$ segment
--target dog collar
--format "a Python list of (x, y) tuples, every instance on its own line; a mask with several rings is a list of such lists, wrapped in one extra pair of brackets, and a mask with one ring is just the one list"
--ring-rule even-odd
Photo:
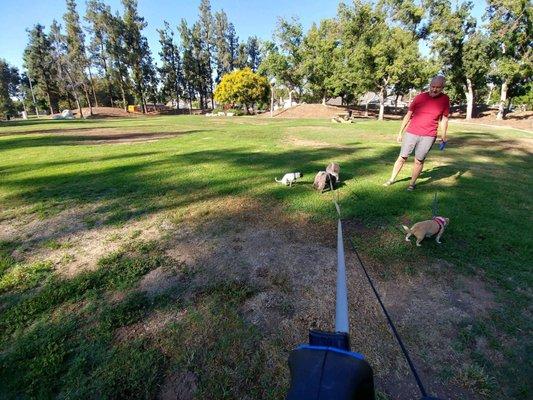
[(433, 217), (433, 219), (439, 226), (439, 233), (445, 227), (446, 223), (445, 219), (443, 217), (437, 216), (435, 217)]

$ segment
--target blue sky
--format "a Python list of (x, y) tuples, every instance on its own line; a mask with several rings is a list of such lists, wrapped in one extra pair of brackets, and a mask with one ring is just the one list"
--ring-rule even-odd
[[(339, 0), (294, 0), (276, 1), (254, 0), (211, 0), (212, 12), (223, 9), (227, 14), (230, 21), (235, 25), (239, 37), (243, 42), (250, 36), (255, 35), (262, 39), (270, 39), (278, 17), (298, 17), (306, 30), (314, 22), (319, 22), (321, 19), (335, 17)], [(16, 67), (22, 69), (22, 54), (27, 42), (27, 29), (38, 23), (45, 25), (47, 30), (54, 18), (62, 23), (62, 17), (66, 9), (65, 0), (0, 0), (0, 17), (2, 22), (0, 30), (0, 56)], [(147, 37), (155, 59), (157, 60), (159, 48), (157, 29), (161, 28), (165, 19), (175, 28), (183, 17), (190, 23), (197, 20), (199, 0), (138, 0), (139, 11), (149, 25), (142, 33)], [(482, 15), (485, 1), (476, 1), (473, 15), (478, 18)], [(122, 11), (121, 0), (106, 0), (114, 11)], [(82, 16), (85, 12), (85, 0), (78, 0), (78, 11)]]

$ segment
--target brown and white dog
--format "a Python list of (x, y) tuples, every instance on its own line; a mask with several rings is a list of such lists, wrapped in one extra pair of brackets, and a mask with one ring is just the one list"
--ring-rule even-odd
[(420, 242), (426, 237), (430, 237), (436, 235), (436, 242), (440, 244), (440, 239), (443, 233), (445, 228), (449, 223), (449, 218), (445, 218), (440, 216), (436, 216), (429, 220), (422, 221), (415, 224), (410, 228), (404, 225), (402, 225), (407, 234), (405, 238), (406, 241), (410, 241), (409, 239), (412, 234), (417, 238), (416, 245), (421, 246)]
[(339, 183), (340, 181), (340, 168), (339, 164), (335, 163), (330, 163), (326, 168), (326, 172), (334, 177), (335, 179), (334, 183)]
[(335, 163), (331, 163), (326, 167), (326, 171), (319, 171), (315, 177), (313, 185), (314, 188), (322, 193), (324, 190), (331, 189), (335, 188), (340, 181), (340, 165)]

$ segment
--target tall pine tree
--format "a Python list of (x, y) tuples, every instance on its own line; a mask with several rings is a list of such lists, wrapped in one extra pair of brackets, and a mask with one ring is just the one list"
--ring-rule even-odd
[(226, 13), (223, 10), (215, 13), (215, 25), (214, 30), (216, 58), (216, 82), (219, 83), (223, 75), (231, 71), (232, 61), (232, 55), (230, 51), (230, 47), (227, 34), (228, 33), (229, 23)]
[(153, 71), (153, 66), (147, 39), (140, 33), (147, 25), (143, 17), (139, 16), (137, 0), (121, 0), (124, 7), (124, 14), (123, 18), (124, 24), (124, 43), (127, 50), (127, 63), (132, 72), (133, 82), (133, 89), (142, 107), (143, 113), (147, 113), (146, 102), (146, 93), (147, 87), (151, 82), (154, 75)]
[(169, 23), (165, 21), (164, 24), (164, 29), (158, 31), (160, 37), (159, 41), (161, 46), (161, 50), (159, 54), (161, 58), (161, 66), (159, 70), (161, 78), (162, 88), (163, 95), (169, 97), (172, 101), (176, 101), (177, 109), (179, 109), (179, 102), (183, 92), (183, 75), (182, 71), (181, 58), (178, 45), (174, 42), (174, 33), (170, 27)]
[(17, 88), (20, 82), (20, 77), (17, 68), (9, 65), (4, 59), (0, 59), (0, 118), (10, 119), (11, 117), (15, 115), (16, 111), (12, 98), (18, 94), (18, 90)]
[(196, 97), (197, 77), (197, 64), (194, 57), (192, 32), (189, 28), (185, 19), (182, 19), (178, 28), (180, 35), (182, 50), (182, 63), (185, 86), (184, 96), (185, 96), (189, 103), (189, 112), (192, 113), (193, 104), (192, 104)]
[(37, 97), (41, 96), (45, 98), (51, 115), (58, 110), (58, 97), (59, 91), (57, 83), (58, 77), (57, 68), (52, 56), (52, 48), (50, 40), (44, 31), (44, 25), (37, 24), (32, 29), (28, 31), (29, 38), (29, 42), (24, 52), (23, 58), (25, 67), (31, 80), (36, 82), (35, 86)]
[(110, 56), (109, 51), (110, 45), (109, 40), (111, 28), (109, 25), (112, 20), (112, 16), (110, 7), (101, 1), (97, 0), (88, 0), (85, 19), (89, 24), (88, 30), (91, 35), (88, 49), (90, 56), (90, 62), (95, 65), (99, 73), (103, 78), (105, 82), (108, 100), (107, 101), (109, 106), (113, 106), (113, 97), (112, 79), (110, 69)]
[(52, 54), (58, 74), (58, 81), (57, 81), (61, 96), (67, 100), (70, 109), (73, 109), (69, 98), (73, 97), (77, 106), (80, 118), (83, 118), (83, 113), (79, 95), (81, 91), (81, 85), (79, 80), (75, 79), (75, 76), (72, 71), (72, 67), (68, 59), (67, 50), (66, 38), (61, 31), (61, 25), (54, 19), (50, 28), (50, 33), (49, 35), (52, 47)]
[[(66, 35), (67, 57), (68, 66), (72, 79), (78, 83), (84, 93), (89, 110), (89, 114), (93, 115), (89, 91), (92, 86), (92, 82), (87, 79), (86, 71), (89, 66), (85, 51), (85, 36), (80, 24), (79, 15), (76, 9), (76, 4), (75, 0), (66, 0), (67, 11), (63, 17), (65, 24)], [(96, 100), (93, 88), (93, 95)]]
[[(205, 78), (208, 90), (207, 96), (211, 101), (212, 107), (214, 107), (213, 98), (213, 80), (214, 50), (215, 41), (214, 30), (214, 21), (211, 9), (210, 0), (201, 0), (199, 8), (200, 15), (199, 16), (199, 21), (201, 28), (201, 38), (203, 51), (202, 54), (202, 63), (205, 69)], [(206, 103), (207, 105), (207, 98)]]

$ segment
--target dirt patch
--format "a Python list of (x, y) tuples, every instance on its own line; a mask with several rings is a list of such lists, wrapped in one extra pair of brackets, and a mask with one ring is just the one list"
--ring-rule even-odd
[(100, 203), (87, 206), (78, 206), (63, 211), (44, 220), (37, 219), (34, 214), (20, 215), (16, 217), (0, 221), (0, 241), (6, 241), (21, 243), (12, 254), (18, 262), (30, 263), (36, 261), (48, 260), (54, 263), (57, 274), (66, 277), (72, 277), (83, 271), (94, 270), (99, 259), (119, 249), (125, 242), (129, 242), (133, 239), (147, 241), (160, 239), (165, 233), (169, 227), (168, 220), (156, 215), (133, 221), (126, 225), (119, 227), (101, 224), (101, 221), (93, 222), (93, 217), (104, 204)]
[[(277, 110), (274, 115), (274, 118), (311, 118), (330, 119), (347, 113), (346, 107), (317, 104), (301, 104), (287, 109)], [(262, 115), (264, 116), (269, 115), (269, 113)]]
[[(92, 111), (93, 115), (91, 117), (89, 108), (82, 108), (82, 112), (85, 118), (95, 119), (102, 118), (118, 118), (137, 117), (143, 114), (130, 113), (121, 108), (111, 107), (92, 107)], [(78, 109), (73, 109), (72, 111), (74, 115), (78, 117)]]
[[(484, 124), (492, 126), (510, 127), (524, 130), (533, 131), (533, 111), (522, 112), (518, 112), (508, 113), (505, 120), (497, 120), (496, 117), (497, 111), (494, 110), (483, 114), (471, 120), (470, 123), (479, 124)], [(453, 118), (459, 122), (459, 119)], [(465, 120), (463, 119), (460, 121), (465, 122)]]
[(460, 135), (462, 136), (451, 139), (454, 146), (459, 146), (466, 145), (472, 148), (478, 148), (479, 157), (484, 157), (488, 164), (492, 164), (493, 154), (486, 154), (487, 151), (504, 153), (510, 155), (519, 156), (529, 158), (533, 153), (533, 138), (521, 138), (517, 137), (512, 139), (491, 139), (490, 137), (484, 138), (471, 138), (467, 135)]
[[(346, 115), (349, 109), (344, 106), (337, 106), (317, 104), (300, 104), (287, 109), (275, 110), (273, 118), (304, 119), (325, 119), (329, 120), (335, 117)], [(492, 112), (483, 114), (469, 121), (465, 121), (464, 115), (452, 115), (451, 119), (456, 122), (515, 128), (524, 130), (533, 131), (533, 112), (516, 112), (507, 114), (506, 120), (496, 120), (496, 111), (490, 111)], [(367, 116), (364, 111), (352, 109), (352, 117), (370, 119), (377, 119), (377, 112), (374, 110), (370, 110)], [(385, 120), (398, 120), (404, 117), (398, 114), (384, 114)], [(258, 117), (270, 117), (270, 112), (262, 114)]]
[(165, 132), (133, 132), (130, 130), (119, 128), (100, 128), (78, 129), (64, 129), (60, 132), (57, 132), (58, 137), (65, 137), (68, 144), (99, 144), (122, 143), (129, 143), (148, 142), (182, 135), (188, 133), (183, 131)]
[[(303, 147), (319, 148), (330, 147), (335, 147), (337, 148), (342, 146), (340, 146), (332, 145), (331, 143), (312, 140), (310, 140), (302, 139), (290, 136), (284, 140), (284, 144), (285, 143), (292, 146)], [(343, 146), (341, 147), (346, 147), (347, 149), (347, 146)]]
[(148, 133), (141, 132), (137, 133), (124, 132), (107, 134), (102, 134), (101, 130), (94, 130), (99, 133), (93, 134), (86, 132), (82, 135), (77, 135), (80, 139), (73, 140), (69, 143), (78, 143), (81, 141), (85, 144), (121, 144), (145, 142), (151, 142), (167, 138), (179, 136), (185, 134), (182, 132)]
[[(391, 282), (383, 282), (380, 286), (384, 301), (422, 375), (422, 379), (431, 383), (432, 392), (438, 394), (438, 397), (475, 399), (484, 397), (479, 394), (470, 392), (468, 387), (450, 385), (435, 378), (442, 370), (442, 366), (447, 366), (457, 375), (461, 366), (471, 362), (470, 355), (453, 350), (453, 344), (460, 332), (458, 328), (470, 324), (481, 315), (485, 315), (496, 307), (493, 294), (487, 289), (487, 285), (478, 277), (469, 277), (453, 275), (446, 263), (436, 263), (429, 268), (434, 274), (438, 269), (437, 280), (424, 274), (412, 278)], [(497, 351), (479, 347), (484, 354), (494, 360), (503, 358), (503, 354), (495, 354)], [(392, 392), (396, 389), (390, 380), (383, 380), (383, 386)]]
[(146, 293), (151, 296), (154, 296), (163, 292), (177, 285), (180, 281), (179, 268), (179, 264), (177, 267), (178, 271), (174, 270), (170, 270), (160, 267), (156, 269), (151, 271), (142, 278), (138, 285), (138, 289)]
[[(90, 115), (90, 109), (87, 107), (82, 108), (83, 118), (88, 119), (114, 118), (120, 118), (137, 117), (144, 114), (130, 113), (121, 108), (111, 107), (92, 107), (92, 115)], [(79, 111), (77, 108), (71, 110), (75, 118), (79, 118)], [(52, 119), (56, 116), (62, 115), (59, 113), (57, 114), (51, 114), (48, 118)]]
[(187, 310), (185, 309), (179, 312), (173, 311), (156, 311), (141, 322), (121, 327), (116, 330), (114, 336), (115, 341), (127, 343), (128, 342), (136, 339), (148, 337), (153, 337), (171, 323), (176, 323), (183, 319), (183, 317), (187, 314)]
[[(333, 330), (335, 293), (336, 259), (335, 224), (317, 224), (284, 215), (281, 209), (268, 209), (253, 201), (228, 199), (226, 203), (217, 205), (226, 211), (222, 220), (219, 213), (213, 220), (208, 213), (194, 223), (188, 221), (179, 227), (173, 238), (168, 255), (186, 264), (189, 269), (198, 271), (193, 286), (213, 285), (217, 282), (246, 282), (258, 292), (243, 304), (241, 310), (247, 320), (258, 327), (265, 336), (265, 344), (274, 339), (282, 341), (282, 347), (288, 350), (305, 341), (309, 328)], [(461, 365), (470, 361), (467, 354), (458, 354), (451, 349), (460, 327), (489, 312), (496, 306), (492, 294), (481, 278), (454, 275), (452, 266), (442, 261), (429, 266), (420, 265), (420, 272), (416, 276), (399, 278), (392, 281), (375, 281), (391, 314), (425, 381), (430, 383), (432, 391), (442, 397), (476, 399), (481, 397), (466, 388), (457, 388), (438, 378), (442, 365)], [(348, 280), (350, 299), (352, 344), (355, 350), (364, 353), (376, 372), (376, 381), (379, 389), (393, 394), (392, 399), (413, 399), (417, 394), (417, 388), (404, 358), (368, 285), (357, 264), (355, 256), (347, 250)], [(378, 277), (381, 266), (364, 259), (372, 275)]]
[(195, 374), (189, 371), (185, 372), (177, 371), (167, 377), (164, 382), (160, 393), (157, 398), (159, 400), (192, 400), (196, 391), (197, 385), (197, 378)]
[[(333, 330), (334, 320), (336, 268), (336, 222), (313, 223), (304, 215), (287, 215), (280, 206), (246, 198), (228, 197), (214, 201), (193, 203), (180, 217), (162, 214), (133, 222), (122, 228), (95, 227), (88, 229), (83, 224), (84, 213), (92, 210), (68, 211), (46, 221), (17, 225), (16, 230), (21, 238), (36, 245), (48, 237), (65, 240), (73, 245), (69, 249), (37, 250), (39, 256), (60, 257), (61, 252), (70, 252), (75, 259), (65, 265), (60, 264), (59, 273), (72, 275), (86, 268), (93, 268), (99, 258), (133, 237), (145, 240), (156, 240), (167, 249), (166, 254), (175, 260), (176, 270), (155, 269), (141, 280), (137, 288), (154, 296), (179, 284), (179, 268), (191, 271), (187, 289), (193, 295), (218, 284), (243, 283), (254, 289), (254, 295), (240, 306), (240, 311), (246, 320), (257, 327), (263, 336), (261, 346), (274, 349), (273, 366), (287, 372), (286, 357), (289, 351), (306, 340), (309, 328)], [(439, 377), (443, 366), (449, 366), (453, 371), (469, 361), (469, 355), (456, 352), (452, 347), (460, 328), (481, 317), (496, 307), (492, 293), (482, 278), (456, 275), (452, 266), (443, 261), (429, 265), (415, 265), (418, 272), (413, 276), (401, 276), (392, 281), (374, 280), (424, 380), (434, 394), (441, 397), (479, 399), (480, 395), (469, 389), (458, 387)], [(400, 400), (415, 398), (418, 393), (413, 378), (353, 253), (346, 247), (351, 339), (354, 350), (363, 353), (374, 368), (377, 388)], [(117, 329), (114, 340), (121, 342), (140, 337), (154, 338), (170, 324), (180, 321), (188, 311), (184, 309), (177, 311), (155, 311), (141, 322)], [(159, 398), (175, 398), (176, 393), (182, 393), (179, 398), (192, 398), (196, 389), (196, 377), (185, 370), (167, 376)], [(361, 255), (372, 277), (379, 277), (382, 266)], [(496, 359), (500, 357), (481, 340), (477, 349)], [(345, 234), (349, 236), (351, 228), (363, 233), (368, 229), (355, 223), (347, 226)], [(29, 248), (18, 257), (33, 257), (34, 251)]]

